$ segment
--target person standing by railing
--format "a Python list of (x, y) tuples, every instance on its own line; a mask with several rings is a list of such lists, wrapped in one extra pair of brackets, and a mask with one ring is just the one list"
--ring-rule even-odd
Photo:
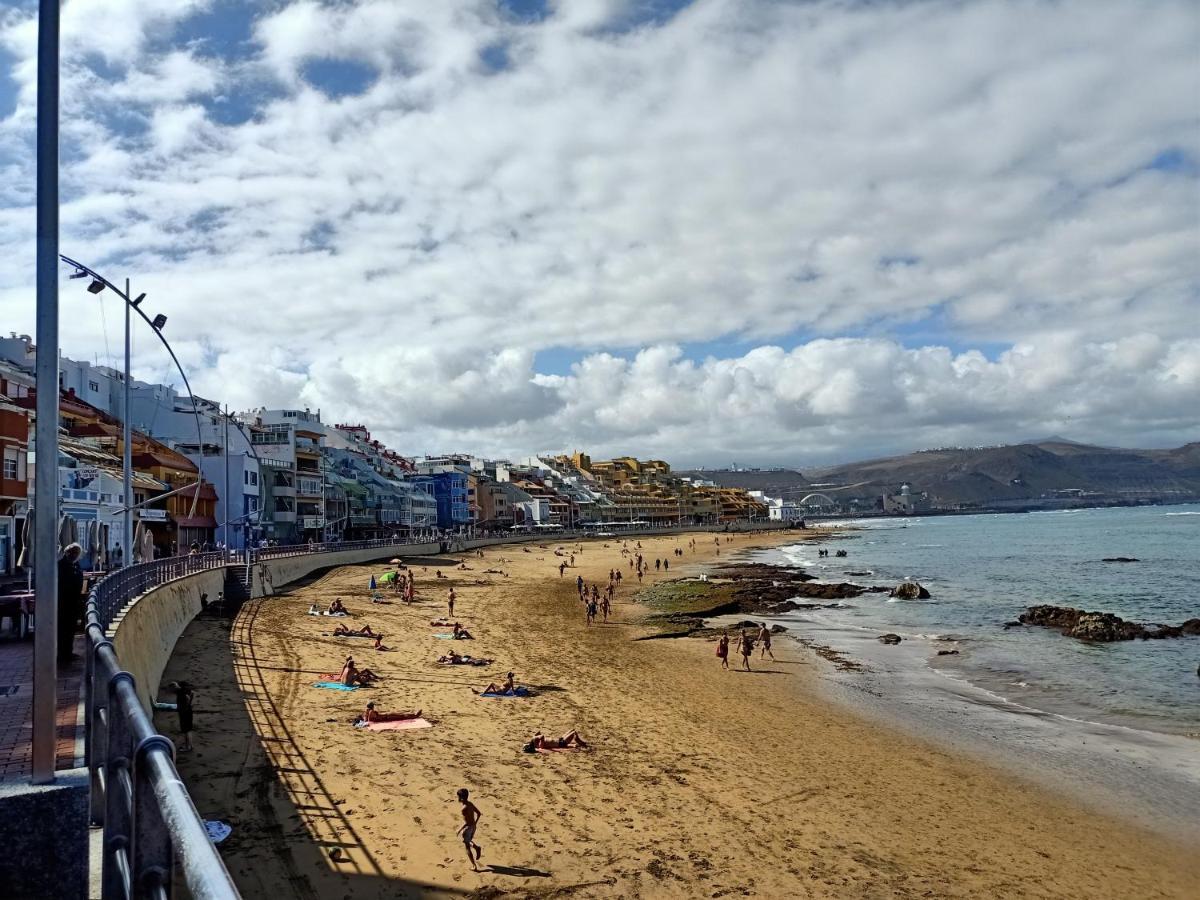
[(71, 543), (65, 548), (58, 562), (58, 624), (57, 656), (59, 664), (68, 664), (79, 655), (73, 652), (74, 633), (83, 611), (84, 576), (79, 561), (82, 554), (82, 546), (77, 543)]

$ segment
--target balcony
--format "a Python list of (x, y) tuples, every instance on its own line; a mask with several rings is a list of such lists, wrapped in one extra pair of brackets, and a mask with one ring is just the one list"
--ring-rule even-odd
[(323, 487), (321, 480), (312, 478), (299, 477), (296, 481), (296, 494), (299, 496), (314, 497), (322, 497)]

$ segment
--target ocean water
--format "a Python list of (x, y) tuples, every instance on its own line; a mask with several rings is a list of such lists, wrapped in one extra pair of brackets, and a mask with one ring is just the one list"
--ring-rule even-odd
[[(802, 567), (823, 581), (849, 581), (869, 585), (893, 585), (910, 578), (924, 584), (934, 597), (926, 601), (895, 601), (882, 594), (866, 594), (835, 609), (807, 611), (786, 615), (802, 630), (828, 634), (890, 631), (929, 648), (929, 665), (1024, 706), (1084, 720), (1179, 734), (1200, 734), (1200, 637), (1093, 644), (1066, 637), (1051, 628), (1003, 628), (1030, 605), (1046, 603), (1114, 613), (1130, 621), (1176, 624), (1200, 616), (1200, 505), (849, 521), (847, 531), (835, 540), (789, 546), (762, 553), (763, 560)], [(1136, 557), (1137, 563), (1103, 563), (1103, 557)], [(958, 648), (958, 656), (935, 657), (936, 648)], [(830, 549), (831, 557), (818, 558), (818, 546)], [(831, 556), (836, 548), (849, 551), (846, 559)]]

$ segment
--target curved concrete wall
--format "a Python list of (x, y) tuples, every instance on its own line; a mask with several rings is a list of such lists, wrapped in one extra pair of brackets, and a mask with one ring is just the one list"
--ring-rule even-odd
[(182, 632), (201, 610), (200, 595), (206, 592), (213, 601), (223, 588), (225, 568), (217, 568), (182, 577), (146, 593), (131, 602), (109, 628), (109, 633), (122, 668), (134, 675), (138, 695), (146, 709), (150, 711), (164, 669)]
[(252, 575), (252, 597), (270, 596), (290, 583), (322, 570), (341, 566), (356, 565), (397, 556), (424, 556), (438, 554), (440, 547), (436, 542), (424, 545), (376, 548), (308, 554), (269, 559), (255, 566)]

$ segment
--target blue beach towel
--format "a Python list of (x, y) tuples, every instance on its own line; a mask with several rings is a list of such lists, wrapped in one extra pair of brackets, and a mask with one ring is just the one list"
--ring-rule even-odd
[(452, 633), (447, 633), (443, 634), (434, 634), (433, 636), (438, 639), (449, 639), (453, 641), (454, 637)]
[(514, 693), (510, 694), (504, 693), (482, 693), (478, 696), (485, 698), (510, 698), (517, 697), (521, 698), (531, 696), (529, 689), (523, 686), (519, 686), (514, 689)]
[(313, 687), (341, 691), (354, 691), (358, 689), (357, 686), (351, 686), (338, 682), (318, 682), (313, 684)]

